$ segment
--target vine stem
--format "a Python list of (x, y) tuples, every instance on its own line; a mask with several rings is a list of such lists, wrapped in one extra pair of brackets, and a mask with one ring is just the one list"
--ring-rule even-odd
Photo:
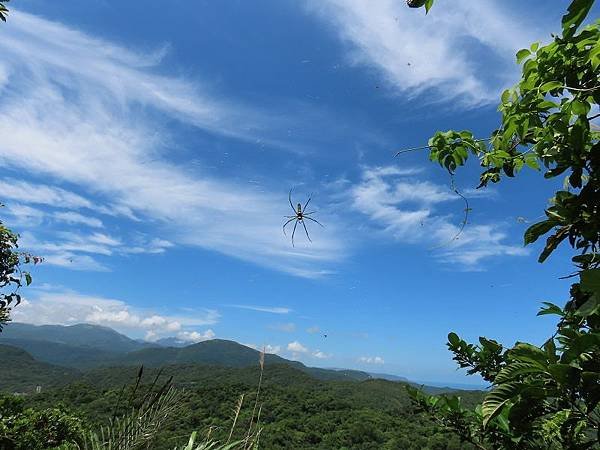
[[(424, 145), (426, 146), (422, 146), (405, 149), (401, 150), (396, 153), (396, 157), (402, 154), (420, 150), (428, 149), (432, 147), (429, 145)], [(494, 138), (491, 137), (487, 138), (475, 139), (474, 142), (480, 142), (489, 141), (493, 139)]]

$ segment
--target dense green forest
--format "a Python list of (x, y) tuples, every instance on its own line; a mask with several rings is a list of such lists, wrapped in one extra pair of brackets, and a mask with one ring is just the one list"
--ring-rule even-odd
[[(469, 448), (461, 445), (457, 437), (449, 436), (429, 419), (416, 413), (412, 407), (404, 383), (381, 380), (351, 381), (322, 381), (288, 365), (271, 365), (266, 368), (261, 395), (261, 448), (384, 449), (450, 449)], [(174, 377), (174, 385), (184, 390), (185, 395), (176, 415), (170, 418), (159, 433), (152, 448), (169, 449), (186, 440), (192, 430), (204, 433), (211, 429), (213, 438), (224, 441), (229, 431), (232, 412), (239, 397), (245, 393), (245, 406), (240, 415), (239, 423), (242, 430), (248, 422), (259, 376), (259, 367), (238, 368), (194, 365), (165, 366), (162, 378)], [(129, 384), (128, 392), (137, 372), (135, 368), (114, 367), (94, 370), (84, 373), (77, 381), (22, 397), (24, 407), (39, 410), (58, 407), (93, 427), (106, 424), (112, 415), (122, 393), (122, 385)], [(471, 405), (481, 400), (481, 393), (461, 393)], [(144, 379), (151, 380), (156, 376), (158, 369), (148, 369)]]
[[(167, 380), (181, 394), (176, 413), (170, 416), (160, 429), (151, 448), (170, 449), (186, 441), (192, 431), (211, 434), (211, 438), (224, 443), (230, 431), (233, 411), (242, 395), (244, 399), (237, 422), (235, 436), (240, 437), (249, 426), (261, 371), (259, 360), (265, 361), (259, 401), (260, 405), (261, 448), (384, 449), (453, 449), (466, 448), (456, 436), (450, 436), (429, 418), (415, 411), (408, 396), (405, 382), (384, 380), (360, 371), (312, 368), (274, 355), (266, 355), (232, 341), (211, 340), (181, 348), (161, 347), (138, 343), (108, 328), (87, 326), (60, 327), (56, 326), (38, 327), (16, 323), (7, 325), (0, 341), (0, 357), (6, 365), (0, 376), (5, 434), (23, 433), (26, 427), (15, 425), (21, 423), (51, 424), (54, 428), (63, 429), (62, 437), (77, 441), (76, 434), (106, 426), (114, 416), (124, 415), (154, 383), (154, 390)], [(481, 400), (483, 392), (464, 391), (459, 394), (468, 406)], [(45, 448), (33, 437), (13, 448)], [(68, 355), (68, 350), (87, 361), (84, 368)], [(24, 349), (32, 348), (47, 361), (39, 361)], [(447, 392), (451, 389), (425, 387), (431, 393)], [(140, 385), (133, 391), (142, 364), (144, 368)], [(49, 430), (42, 433), (47, 438)]]

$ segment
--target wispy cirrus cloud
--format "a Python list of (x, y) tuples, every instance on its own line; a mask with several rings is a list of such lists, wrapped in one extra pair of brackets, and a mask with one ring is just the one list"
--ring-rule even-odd
[[(83, 210), (87, 213), (126, 217), (132, 219), (136, 219), (130, 208), (123, 205), (105, 205), (68, 190), (55, 186), (51, 186), (47, 184), (30, 182), (13, 178), (2, 178), (0, 182), (0, 189), (4, 201), (11, 201), (11, 206), (18, 202), (31, 205), (50, 207), (56, 210), (53, 214), (55, 218), (66, 221), (70, 218), (73, 223), (75, 217), (83, 217), (83, 215), (74, 211)], [(85, 216), (89, 219), (94, 219), (89, 214)]]
[(285, 307), (273, 306), (246, 305), (240, 304), (233, 304), (231, 305), (226, 305), (226, 306), (234, 308), (250, 310), (259, 312), (263, 312), (275, 314), (290, 314), (293, 310), (289, 308)]
[[(0, 46), (3, 57), (0, 61), (2, 101), (0, 131), (4, 137), (0, 145), (0, 163), (38, 178), (56, 180), (56, 186), (18, 180), (3, 183), (5, 197), (51, 209), (85, 210), (97, 214), (128, 214), (130, 219), (152, 221), (157, 229), (167, 230), (175, 243), (203, 248), (303, 277), (317, 277), (332, 273), (328, 266), (345, 256), (345, 244), (337, 237), (335, 225), (324, 230), (311, 246), (301, 242), (293, 248), (281, 232), (281, 220), (287, 205), (286, 194), (250, 191), (238, 181), (216, 177), (199, 167), (192, 171), (167, 159), (172, 138), (156, 118), (166, 116), (226, 139), (259, 140), (277, 145), (277, 134), (289, 124), (280, 113), (271, 114), (212, 93), (201, 82), (157, 73), (163, 54), (139, 54), (108, 41), (95, 38), (74, 29), (18, 11), (11, 11), (11, 20)], [(84, 224), (80, 216), (65, 216), (63, 211), (56, 218), (72, 225), (98, 225), (92, 218)], [(63, 189), (65, 183), (78, 192)], [(82, 248), (70, 248), (69, 252), (81, 252)], [(47, 258), (62, 263), (66, 258)]]
[(149, 238), (138, 235), (131, 238), (126, 244), (119, 238), (98, 232), (89, 233), (80, 231), (58, 232), (52, 233), (52, 240), (41, 240), (29, 231), (21, 233), (20, 245), (24, 250), (43, 256), (45, 264), (54, 265), (74, 270), (103, 271), (110, 271), (109, 267), (97, 259), (98, 256), (107, 257), (114, 255), (141, 254), (155, 254), (162, 253), (173, 246), (172, 242), (157, 238)]
[(461, 201), (461, 199), (446, 187), (416, 178), (413, 173), (394, 167), (384, 167), (364, 168), (361, 181), (350, 188), (349, 200), (353, 208), (365, 215), (380, 228), (384, 236), (392, 238), (400, 242), (415, 244), (422, 243), (434, 248), (436, 257), (445, 262), (457, 263), (463, 268), (469, 270), (481, 270), (480, 262), (486, 258), (496, 256), (520, 256), (527, 255), (528, 251), (520, 245), (506, 243), (508, 236), (497, 224), (468, 224), (461, 233), (461, 226), (453, 221), (451, 216), (440, 211), (439, 207), (445, 203)]
[(76, 212), (70, 211), (65, 212), (56, 212), (51, 216), (56, 220), (61, 221), (69, 224), (84, 225), (91, 227), (98, 228), (102, 228), (103, 224), (101, 220), (95, 217), (86, 216)]
[[(543, 36), (530, 20), (525, 26), (523, 16), (514, 13), (500, 3), (489, 0), (470, 1), (464, 0), (441, 1), (428, 16), (406, 7), (405, 1), (379, 0), (366, 2), (361, 0), (308, 0), (308, 9), (332, 25), (337, 35), (348, 47), (350, 60), (353, 64), (376, 69), (399, 92), (413, 98), (428, 89), (434, 89), (436, 98), (444, 100), (459, 99), (465, 105), (475, 105), (495, 100), (500, 89), (508, 84), (509, 77), (515, 73), (514, 55), (519, 48), (526, 47), (534, 40)], [(494, 71), (482, 70), (490, 60), (494, 61)]]

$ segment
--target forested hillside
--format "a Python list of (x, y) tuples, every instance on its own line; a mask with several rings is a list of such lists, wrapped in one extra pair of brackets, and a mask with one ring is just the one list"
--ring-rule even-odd
[[(261, 394), (261, 448), (301, 449), (308, 448), (331, 449), (463, 449), (458, 439), (438, 430), (434, 423), (414, 411), (403, 383), (380, 380), (354, 381), (321, 381), (288, 365), (273, 365), (266, 367)], [(184, 400), (177, 412), (161, 430), (153, 447), (157, 449), (172, 449), (175, 444), (186, 440), (191, 431), (207, 432), (209, 428), (216, 439), (225, 440), (231, 424), (232, 411), (241, 395), (246, 395), (238, 423), (240, 429), (244, 430), (249, 420), (260, 371), (258, 366), (242, 368), (190, 365), (165, 366), (161, 376), (165, 379), (173, 375), (175, 386), (185, 390)], [(132, 384), (137, 372), (136, 368), (102, 368), (86, 373), (77, 382), (27, 397), (26, 404), (37, 409), (62, 404), (90, 424), (99, 425), (105, 424), (113, 412), (124, 384)], [(480, 392), (461, 393), (469, 405), (481, 399)], [(159, 369), (149, 369), (145, 375), (145, 380), (153, 380)]]
[[(170, 379), (173, 387), (184, 394), (175, 414), (160, 429), (152, 448), (169, 450), (186, 439), (193, 430), (203, 434), (210, 430), (212, 438), (224, 441), (229, 433), (233, 410), (243, 394), (244, 400), (238, 420), (238, 430), (247, 430), (261, 372), (259, 365), (260, 353), (234, 342), (214, 340), (182, 348), (153, 348), (129, 353), (136, 357), (129, 361), (123, 356), (120, 365), (83, 370), (53, 365), (36, 360), (23, 349), (0, 344), (0, 357), (6, 366), (0, 377), (0, 391), (10, 396), (14, 391), (19, 393), (23, 409), (31, 408), (30, 413), (56, 410), (68, 417), (80, 418), (88, 428), (95, 429), (107, 425), (115, 413), (127, 413), (128, 400), (148, 391), (153, 381), (158, 380), (155, 387)], [(364, 372), (312, 368), (272, 355), (266, 355), (270, 361), (265, 365), (260, 396), (261, 412), (261, 448), (278, 448), (301, 449), (306, 448), (401, 449), (463, 449), (458, 439), (438, 430), (432, 421), (414, 410), (407, 394), (405, 382), (374, 379)], [(482, 392), (460, 392), (467, 405), (474, 404), (481, 399)], [(142, 382), (134, 396), (132, 389), (140, 370), (137, 362), (151, 363), (143, 369)], [(430, 392), (443, 392), (443, 389), (430, 388)], [(5, 396), (1, 404), (10, 404)], [(41, 347), (49, 342), (38, 341)], [(38, 385), (42, 393), (35, 393)], [(92, 355), (99, 354), (91, 348)]]

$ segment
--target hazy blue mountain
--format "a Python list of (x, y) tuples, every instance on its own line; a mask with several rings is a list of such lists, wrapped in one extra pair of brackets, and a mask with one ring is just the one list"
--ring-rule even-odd
[(105, 351), (90, 347), (85, 347), (35, 339), (15, 338), (7, 338), (1, 337), (0, 344), (14, 346), (26, 351), (37, 360), (43, 362), (56, 365), (83, 369), (97, 366), (105, 361), (110, 361), (119, 357), (123, 353)]
[[(23, 349), (39, 362), (79, 369), (88, 369), (97, 367), (136, 366), (159, 367), (172, 365), (193, 364), (241, 368), (258, 365), (260, 352), (233, 341), (215, 339), (189, 345), (175, 337), (165, 338), (154, 343), (150, 343), (132, 339), (110, 328), (96, 325), (82, 324), (69, 326), (51, 325), (38, 326), (20, 323), (9, 323), (0, 334), (0, 343)], [(362, 381), (374, 378), (421, 385), (400, 376), (346, 369), (328, 369), (308, 367), (298, 361), (291, 361), (274, 354), (266, 354), (265, 364), (284, 364), (295, 368), (315, 378), (322, 380), (343, 380)], [(431, 392), (445, 392), (456, 389), (456, 387), (433, 387), (428, 385), (425, 389)]]
[(156, 344), (163, 347), (185, 347), (191, 344), (190, 343), (189, 341), (184, 341), (175, 337), (169, 337), (167, 338), (163, 338), (156, 341), (155, 340), (155, 344)]
[(4, 327), (3, 331), (0, 335), (0, 344), (6, 339), (17, 339), (34, 340), (68, 345), (78, 347), (87, 347), (112, 353), (125, 353), (149, 347), (156, 346), (153, 344), (140, 342), (132, 339), (110, 328), (96, 325), (86, 324), (78, 324), (69, 326), (53, 325), (45, 325), (39, 326), (21, 323), (10, 323)]
[[(150, 348), (134, 351), (120, 357), (111, 363), (117, 362), (121, 365), (143, 365), (153, 367), (165, 365), (198, 363), (199, 364), (235, 367), (244, 367), (254, 365), (258, 365), (261, 352), (233, 341), (214, 339), (182, 347), (172, 347)], [(276, 355), (265, 354), (265, 364), (280, 363), (299, 365), (302, 363), (289, 361)]]
[(379, 379), (381, 379), (390, 381), (405, 382), (410, 382), (407, 378), (400, 376), (389, 374), (377, 373), (373, 372), (369, 372), (369, 376), (370, 374), (372, 378)]
[[(104, 365), (114, 365), (118, 366), (129, 365), (153, 367), (186, 364), (196, 364), (242, 368), (241, 367), (257, 366), (260, 358), (260, 352), (256, 350), (233, 341), (214, 339), (182, 347), (149, 348), (126, 354), (113, 361), (107, 361)], [(323, 380), (346, 380), (361, 381), (371, 378), (367, 373), (354, 370), (336, 370), (308, 367), (298, 361), (291, 361), (274, 354), (265, 354), (265, 365), (284, 364), (296, 368), (315, 378)]]

